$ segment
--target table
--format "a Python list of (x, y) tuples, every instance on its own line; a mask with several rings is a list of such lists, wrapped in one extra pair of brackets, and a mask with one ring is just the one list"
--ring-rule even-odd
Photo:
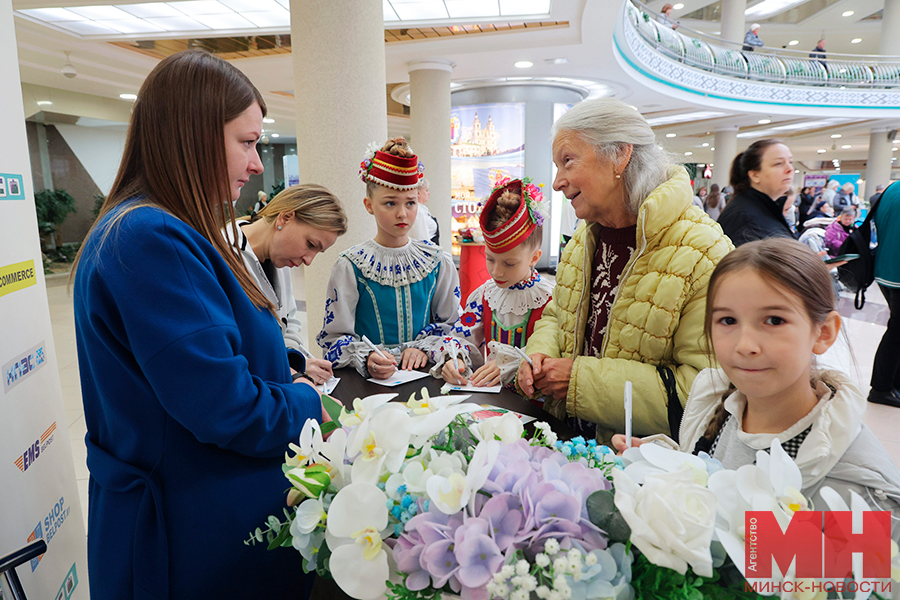
[[(438, 396), (444, 383), (443, 379), (437, 379), (431, 376), (393, 387), (382, 386), (369, 382), (353, 368), (348, 367), (334, 370), (334, 376), (340, 378), (340, 382), (331, 395), (351, 409), (353, 399), (384, 393), (394, 393), (399, 394), (394, 401), (406, 402), (413, 393), (420, 398), (420, 390), (425, 386), (430, 396)], [(568, 439), (578, 434), (564, 422), (554, 417), (539, 406), (506, 389), (502, 389), (499, 393), (470, 393), (468, 402), (479, 404), (489, 404), (524, 414), (548, 423), (560, 439)]]

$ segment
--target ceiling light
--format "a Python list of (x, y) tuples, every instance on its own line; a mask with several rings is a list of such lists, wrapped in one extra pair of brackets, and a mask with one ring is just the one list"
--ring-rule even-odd
[(847, 144), (841, 146), (842, 149), (850, 149), (851, 147), (851, 145)]
[(801, 172), (797, 169), (796, 168), (794, 172), (797, 173)]
[(275, 120), (269, 117), (265, 117), (264, 119), (263, 117), (263, 123), (269, 124), (274, 123), (275, 123)]
[(276, 133), (272, 133), (271, 136), (272, 138), (276, 138), (280, 137), (280, 134)]
[(701, 147), (709, 147), (710, 144), (708, 143), (705, 143), (701, 144)]
[(446, 8), (443, 2), (412, 3), (402, 2), (394, 2), (392, 5), (401, 20), (417, 20), (440, 19), (448, 19), (448, 14)]
[(758, 20), (764, 18), (769, 17), (793, 7), (806, 1), (807, 0), (765, 0), (745, 10), (745, 18), (749, 20)]
[(205, 14), (221, 14), (230, 11), (216, 0), (184, 0), (186, 1), (171, 2), (169, 5), (174, 7), (183, 13), (190, 16)]
[(80, 7), (71, 7), (67, 9), (86, 18), (94, 20), (105, 20), (126, 19), (132, 17), (128, 13), (114, 6), (84, 6)]
[(851, 43), (856, 44), (862, 42), (862, 38), (855, 38), (851, 40)]
[(52, 101), (42, 100), (43, 101), (38, 101), (35, 103), (39, 106), (50, 106), (54, 103)]
[(684, 153), (686, 157), (687, 156), (692, 156), (693, 152), (688, 151)]
[(137, 95), (135, 94), (127, 93), (123, 93), (119, 95), (119, 98), (125, 100), (132, 100), (132, 101), (137, 99)]
[(665, 135), (667, 136), (665, 137), (669, 138), (673, 138), (677, 137), (677, 134), (673, 133), (669, 133)]
[(87, 18), (64, 8), (42, 8), (38, 9), (31, 9), (19, 10), (18, 12), (38, 20), (49, 22), (59, 22), (87, 20)]
[(539, 15), (550, 15), (551, 0), (499, 0), (501, 16)]
[(711, 147), (710, 149), (711, 151), (715, 151), (715, 147)]
[(159, 2), (148, 2), (136, 4), (119, 5), (118, 8), (135, 16), (141, 18), (164, 17), (180, 16), (182, 13), (175, 8), (167, 4)]
[(795, 46), (799, 44), (799, 41), (797, 40), (792, 40), (788, 42), (789, 47), (790, 46)]
[(842, 137), (842, 135), (840, 134), (832, 134), (830, 137), (833, 139), (837, 139)]
[(848, 17), (853, 15), (855, 11), (851, 10), (846, 10), (848, 11), (844, 11), (841, 16), (844, 17)]
[(758, 124), (767, 124), (771, 123), (771, 119), (768, 118), (758, 119)]
[(521, 61), (517, 61), (514, 65), (516, 68), (523, 69), (531, 68), (533, 66), (533, 62), (525, 60)]
[(896, 146), (892, 148), (892, 152), (897, 152), (900, 147), (896, 147)]
[(215, 14), (195, 15), (193, 18), (207, 27), (214, 30), (221, 29), (246, 29), (255, 27), (252, 23), (237, 13), (227, 13), (225, 14)]
[(678, 3), (673, 5), (673, 9), (675, 10), (679, 10), (685, 7), (683, 3)]
[(723, 112), (711, 111), (700, 111), (696, 112), (682, 113), (674, 115), (655, 117), (647, 119), (647, 123), (652, 127), (655, 127), (668, 124), (672, 124), (691, 121), (696, 121), (718, 117), (727, 115)]
[(71, 63), (69, 59), (69, 51), (65, 51), (66, 59), (66, 63), (62, 66), (61, 71), (64, 76), (71, 79), (76, 77), (78, 73), (75, 67)]
[(545, 59), (545, 63), (550, 64), (566, 64), (570, 61), (565, 57), (558, 57), (556, 58), (551, 58)]
[(822, 154), (826, 152), (826, 149), (822, 148), (821, 148), (817, 150), (817, 153)]

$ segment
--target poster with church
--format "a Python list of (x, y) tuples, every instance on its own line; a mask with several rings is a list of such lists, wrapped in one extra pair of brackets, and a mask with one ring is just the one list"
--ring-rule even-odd
[(525, 103), (494, 103), (451, 107), (451, 160), (453, 231), (466, 227), (478, 227), (478, 203), (488, 196), (496, 181), (504, 177), (522, 177), (524, 169), (524, 147)]

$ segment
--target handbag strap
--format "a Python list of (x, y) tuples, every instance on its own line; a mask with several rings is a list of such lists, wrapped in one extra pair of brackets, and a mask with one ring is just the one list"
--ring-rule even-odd
[(670, 428), (670, 436), (676, 443), (679, 442), (679, 431), (684, 409), (678, 396), (676, 382), (674, 374), (671, 369), (663, 365), (657, 365), (657, 370), (661, 378), (666, 391), (668, 419)]

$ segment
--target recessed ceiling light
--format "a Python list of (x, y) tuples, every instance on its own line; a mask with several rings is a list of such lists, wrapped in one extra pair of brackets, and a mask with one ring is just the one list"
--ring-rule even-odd
[(544, 61), (548, 64), (566, 64), (570, 61), (565, 57), (558, 57), (556, 58), (549, 58)]
[(692, 156), (693, 152), (688, 151), (684, 153), (686, 157), (687, 156)]
[(667, 136), (665, 137), (669, 138), (673, 138), (677, 137), (677, 134), (673, 133), (669, 133), (665, 135)]
[(265, 117), (264, 119), (263, 117), (263, 123), (269, 124), (274, 123), (275, 123), (275, 120), (269, 117)]
[(852, 10), (846, 10), (848, 11), (844, 11), (841, 16), (844, 17), (852, 16), (854, 13), (854, 11)]
[(678, 3), (673, 5), (673, 9), (675, 10), (679, 10), (685, 7), (683, 3)]
[(842, 149), (850, 149), (851, 147), (851, 145), (847, 144), (841, 146)]
[(862, 38), (855, 38), (851, 40), (851, 43), (856, 44), (862, 42)]
[(708, 143), (705, 143), (701, 144), (701, 147), (709, 147), (710, 144)]
[(892, 148), (892, 152), (898, 152), (896, 151), (900, 150), (900, 147), (896, 147), (896, 146)]
[(832, 134), (830, 137), (833, 139), (837, 139), (842, 137), (842, 135), (840, 134)]
[(794, 172), (796, 173), (799, 173), (799, 170), (797, 169), (796, 168)]
[(533, 66), (533, 62), (525, 60), (523, 61), (519, 61), (513, 64), (516, 68), (525, 69), (530, 68)]
[(41, 100), (43, 101), (38, 101), (35, 103), (39, 106), (50, 106), (54, 103), (51, 101)]
[(123, 93), (119, 95), (119, 98), (125, 100), (132, 100), (132, 101), (137, 99), (137, 95), (135, 94), (127, 93)]
[(758, 124), (767, 124), (771, 123), (771, 119), (765, 118), (758, 120)]
[(792, 40), (788, 42), (789, 47), (790, 46), (794, 46), (799, 44), (799, 41), (797, 40)]
[(817, 153), (822, 154), (826, 152), (826, 149), (822, 148), (821, 148), (817, 150)]
[(276, 138), (280, 137), (280, 134), (276, 133), (272, 133), (271, 136), (272, 138)]
[(715, 147), (711, 147), (710, 149), (711, 151), (715, 151)]

